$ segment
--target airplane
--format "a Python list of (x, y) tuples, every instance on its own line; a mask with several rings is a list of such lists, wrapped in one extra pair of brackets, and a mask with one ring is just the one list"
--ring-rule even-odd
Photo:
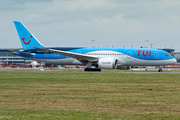
[[(21, 42), (23, 49), (22, 51), (14, 51), (14, 53), (13, 54), (29, 59), (46, 63), (60, 65), (69, 65), (88, 66), (83, 70), (86, 71), (101, 71), (101, 69), (129, 69), (131, 65), (132, 66), (161, 66), (167, 65), (174, 64), (177, 62), (175, 58), (168, 53), (164, 51), (156, 49), (142, 48), (97, 48), (75, 47), (44, 47), (32, 33), (28, 30), (24, 24), (18, 21), (14, 21), (15, 26)], [(160, 67), (159, 68), (158, 72), (162, 72), (162, 68)]]

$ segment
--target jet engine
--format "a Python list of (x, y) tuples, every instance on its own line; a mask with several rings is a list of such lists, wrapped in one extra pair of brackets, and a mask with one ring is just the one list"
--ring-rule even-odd
[(99, 68), (104, 69), (116, 69), (117, 67), (117, 59), (113, 58), (101, 58), (103, 59), (99, 59), (98, 64)]
[(33, 67), (38, 65), (37, 61), (32, 60), (31, 64)]

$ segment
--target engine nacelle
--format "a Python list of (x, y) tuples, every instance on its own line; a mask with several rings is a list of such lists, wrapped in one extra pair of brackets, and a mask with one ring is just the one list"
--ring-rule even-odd
[(99, 68), (106, 69), (116, 69), (117, 67), (117, 59), (113, 58), (101, 58), (103, 59), (99, 59), (98, 64)]
[(38, 65), (37, 61), (32, 60), (31, 65), (34, 66)]

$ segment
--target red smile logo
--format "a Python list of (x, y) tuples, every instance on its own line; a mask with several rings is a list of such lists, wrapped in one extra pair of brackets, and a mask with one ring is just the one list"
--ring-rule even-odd
[[(25, 40), (25, 38), (22, 38), (24, 44), (27, 45), (32, 41), (30, 39), (29, 42), (26, 43)], [(32, 38), (32, 36), (29, 37)]]

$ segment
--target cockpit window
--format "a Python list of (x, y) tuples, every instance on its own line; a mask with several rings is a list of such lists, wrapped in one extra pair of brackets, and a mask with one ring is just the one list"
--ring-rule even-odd
[(166, 54), (166, 56), (172, 56), (170, 54)]

